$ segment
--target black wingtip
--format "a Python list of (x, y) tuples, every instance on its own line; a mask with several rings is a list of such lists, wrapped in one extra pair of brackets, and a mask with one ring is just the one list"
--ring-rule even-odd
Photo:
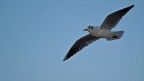
[(134, 4), (129, 7), (133, 8), (135, 5)]
[(133, 5), (131, 5), (125, 8), (127, 10), (129, 10), (134, 7), (134, 3)]
[(66, 55), (63, 60), (64, 61), (68, 60), (68, 59), (67, 55)]
[(135, 6), (134, 5), (134, 4), (130, 6), (125, 9), (128, 9), (128, 11)]
[(66, 61), (67, 59), (68, 58), (64, 58), (63, 61)]

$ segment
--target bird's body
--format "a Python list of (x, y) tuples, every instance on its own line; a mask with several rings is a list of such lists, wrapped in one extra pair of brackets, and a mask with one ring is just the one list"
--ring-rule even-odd
[(125, 31), (112, 31), (108, 29), (101, 29), (100, 27), (96, 26), (97, 27), (92, 26), (88, 26), (88, 28), (83, 31), (88, 31), (92, 36), (100, 38), (113, 39), (114, 40), (115, 39), (119, 39), (121, 36), (122, 38), (122, 36), (124, 32)]
[(130, 5), (132, 6), (127, 7), (112, 13), (107, 16), (100, 27), (98, 26), (94, 27), (96, 26), (89, 26), (85, 29), (84, 30), (84, 31), (88, 31), (89, 33), (89, 34), (84, 36), (77, 40), (74, 44), (70, 49), (63, 60), (64, 61), (66, 60), (75, 54), (86, 46), (87, 46), (93, 42), (101, 38), (105, 38), (105, 39), (110, 41), (113, 40), (119, 39), (123, 36), (124, 32), (125, 31), (111, 31), (111, 29), (115, 27), (122, 18), (130, 9), (134, 7), (134, 5)]
[(92, 25), (93, 29), (91, 30), (92, 29), (88, 30), (87, 30), (92, 36), (102, 38), (108, 38), (112, 37), (113, 32), (109, 31), (111, 30), (105, 29), (101, 29), (97, 27), (93, 27)]

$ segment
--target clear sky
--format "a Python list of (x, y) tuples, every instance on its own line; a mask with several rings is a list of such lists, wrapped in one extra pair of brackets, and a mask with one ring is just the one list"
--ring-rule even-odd
[[(144, 18), (144, 0), (107, 0), (109, 1), (103, 0), (44, 0), (0, 0), (0, 81), (144, 81)], [(74, 42), (79, 38), (89, 33), (82, 31), (89, 25), (100, 26), (103, 21), (108, 14), (133, 4), (136, 6), (128, 12), (119, 23), (113, 30), (123, 30), (125, 31), (124, 35), (121, 39), (112, 41), (107, 41), (103, 39), (97, 41), (82, 50), (68, 60), (63, 62), (62, 60)]]

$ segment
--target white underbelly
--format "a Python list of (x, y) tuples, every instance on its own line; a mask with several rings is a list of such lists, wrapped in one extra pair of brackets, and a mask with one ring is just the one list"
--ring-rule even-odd
[(99, 30), (96, 35), (97, 37), (104, 38), (111, 38), (113, 36), (113, 32), (109, 30), (105, 29), (99, 29)]

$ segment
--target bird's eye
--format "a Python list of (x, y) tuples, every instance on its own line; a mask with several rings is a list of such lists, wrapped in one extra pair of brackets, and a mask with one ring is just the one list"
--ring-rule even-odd
[(93, 31), (93, 26), (88, 26), (88, 29), (92, 29)]
[(90, 28), (93, 30), (93, 27)]

